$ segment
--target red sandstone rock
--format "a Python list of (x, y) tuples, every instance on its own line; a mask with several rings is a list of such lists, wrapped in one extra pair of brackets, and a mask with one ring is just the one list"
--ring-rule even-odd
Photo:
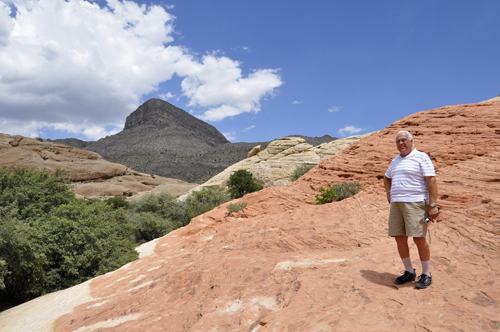
[[(194, 219), (189, 225), (158, 240), (153, 255), (140, 259), (114, 272), (94, 279), (90, 284), (90, 292), (94, 300), (80, 303), (72, 312), (60, 317), (54, 327), (55, 331), (87, 331), (104, 329), (108, 331), (433, 331), (472, 331), (500, 329), (500, 262), (499, 258), (500, 182), (500, 102), (445, 107), (411, 115), (364, 139), (322, 163), (297, 181), (286, 186), (268, 188), (238, 200), (248, 202), (248, 207), (225, 218), (227, 204)], [(436, 166), (441, 213), (440, 222), (431, 226), (431, 268), (435, 282), (426, 290), (417, 290), (411, 284), (395, 285), (393, 281), (403, 268), (393, 239), (387, 236), (388, 205), (381, 180), (390, 162), (397, 154), (394, 138), (399, 130), (410, 130), (414, 135), (416, 147), (428, 153)], [(360, 193), (343, 201), (317, 206), (314, 199), (319, 187), (345, 180), (359, 180), (363, 186)], [(414, 266), (421, 271), (416, 248), (412, 244), (411, 251)]]

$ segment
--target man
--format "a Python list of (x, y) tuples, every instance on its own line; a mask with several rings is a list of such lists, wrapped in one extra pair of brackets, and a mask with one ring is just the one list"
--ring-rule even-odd
[(427, 226), (426, 218), (430, 216), (433, 223), (440, 213), (437, 205), (437, 185), (434, 167), (428, 155), (415, 149), (412, 135), (407, 131), (401, 131), (396, 136), (396, 146), (400, 153), (391, 163), (384, 177), (384, 185), (388, 201), (391, 205), (389, 219), (389, 235), (395, 238), (399, 254), (405, 267), (405, 274), (395, 279), (396, 285), (414, 281), (417, 277), (411, 261), (408, 241), (408, 237), (412, 237), (417, 247), (422, 266), (422, 274), (414, 286), (419, 289), (426, 288), (432, 284), (432, 277), (430, 271), (430, 249), (426, 240)]

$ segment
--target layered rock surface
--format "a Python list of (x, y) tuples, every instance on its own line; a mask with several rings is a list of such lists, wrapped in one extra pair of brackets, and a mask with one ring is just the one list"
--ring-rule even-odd
[(62, 169), (66, 177), (71, 180), (74, 187), (73, 191), (78, 195), (88, 198), (98, 198), (150, 191), (156, 188), (161, 188), (176, 195), (184, 194), (195, 186), (180, 180), (173, 179), (137, 172), (123, 165), (106, 161), (101, 156), (94, 152), (79, 149), (62, 144), (47, 141), (39, 138), (35, 139), (19, 136), (12, 136), (5, 134), (0, 134), (0, 165), (31, 168), (53, 172), (58, 168)]
[[(56, 331), (88, 331), (102, 329), (109, 331), (389, 331), (471, 331), (499, 329), (500, 281), (499, 238), (500, 200), (500, 102), (450, 106), (413, 114), (364, 139), (332, 157), (326, 159), (300, 179), (286, 186), (268, 188), (239, 199), (249, 203), (245, 209), (226, 217), (227, 204), (193, 219), (189, 225), (157, 240), (152, 254), (80, 286), (79, 297), (75, 295), (75, 288), (49, 295), (59, 300), (38, 313), (32, 301), (0, 314), (0, 329), (24, 331), (45, 317), (43, 328)], [(399, 130), (410, 130), (414, 135), (416, 148), (429, 154), (436, 167), (441, 211), (440, 222), (431, 225), (431, 266), (434, 282), (427, 290), (416, 290), (412, 284), (394, 285), (394, 279), (403, 268), (393, 239), (387, 236), (387, 218), (389, 210), (382, 182), (383, 176), (390, 162), (397, 154), (394, 138)], [(316, 206), (314, 198), (319, 187), (345, 180), (359, 180), (363, 186), (361, 192), (345, 201)], [(416, 248), (412, 243), (411, 250), (414, 266), (421, 271)], [(70, 291), (72, 301), (63, 296)]]
[(363, 134), (335, 140), (327, 143), (323, 143), (315, 147), (307, 143), (305, 139), (300, 137), (286, 137), (270, 142), (266, 149), (262, 150), (260, 145), (255, 147), (248, 153), (249, 157), (241, 161), (230, 166), (203, 184), (192, 189), (192, 191), (197, 191), (204, 188), (217, 187), (225, 187), (228, 180), (235, 171), (243, 169), (252, 173), (257, 183), (265, 188), (275, 186), (280, 186), (285, 185), (291, 182), (290, 178), (297, 166), (304, 165), (316, 166), (323, 160), (340, 152), (352, 144), (371, 134)]

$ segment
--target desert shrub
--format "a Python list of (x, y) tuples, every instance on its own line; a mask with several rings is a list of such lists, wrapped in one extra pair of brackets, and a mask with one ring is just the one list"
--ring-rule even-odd
[(290, 175), (290, 180), (293, 181), (297, 180), (299, 178), (310, 170), (316, 166), (314, 165), (303, 164), (301, 165), (297, 165), (294, 170), (291, 176)]
[(136, 245), (130, 240), (132, 227), (128, 221), (125, 209), (114, 209), (105, 202), (77, 200), (58, 171), (54, 175), (25, 169), (16, 169), (0, 168), (0, 262), (0, 275), (3, 280), (3, 287), (0, 287), (0, 307), (8, 303), (19, 303), (49, 292), (69, 287), (101, 274), (114, 270), (137, 257), (137, 253), (134, 249)]
[(334, 184), (326, 188), (320, 187), (319, 190), (321, 194), (316, 196), (317, 204), (322, 204), (329, 203), (335, 201), (339, 201), (352, 196), (359, 192), (360, 188), (360, 182), (343, 182), (339, 184)]
[(111, 206), (115, 209), (122, 207), (127, 209), (130, 208), (130, 204), (124, 197), (117, 195), (113, 197), (106, 200), (105, 199), (105, 203)]
[(232, 174), (226, 184), (228, 186), (228, 190), (230, 194), (233, 198), (238, 198), (242, 197), (246, 194), (258, 191), (262, 189), (263, 187), (255, 183), (255, 181), (252, 174), (246, 170), (238, 170)]
[(164, 218), (151, 212), (139, 212), (131, 216), (130, 221), (133, 227), (133, 231), (134, 237), (136, 242), (147, 242), (157, 238), (161, 237), (178, 228), (182, 227), (182, 223), (178, 221), (172, 221)]
[(184, 209), (184, 204), (178, 201), (177, 197), (167, 192), (163, 192), (158, 194), (152, 193), (145, 195), (142, 199), (138, 199), (132, 202), (131, 207), (133, 213), (146, 212), (150, 212), (164, 219), (168, 219), (174, 222), (180, 222), (182, 226), (188, 224), (190, 219)]
[(232, 204), (234, 203), (229, 204), (227, 208), (228, 212), (227, 211), (226, 216), (228, 216), (232, 213), (237, 212), (243, 209), (247, 206), (248, 203), (246, 202), (239, 202), (241, 203)]
[(188, 222), (193, 218), (206, 212), (207, 212), (220, 205), (231, 200), (231, 196), (227, 190), (221, 188), (217, 188), (203, 188), (202, 190), (193, 192), (188, 196), (184, 203), (184, 210), (189, 218)]

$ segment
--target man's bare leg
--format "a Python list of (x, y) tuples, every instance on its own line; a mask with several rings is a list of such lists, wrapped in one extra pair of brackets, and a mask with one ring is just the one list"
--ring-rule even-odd
[(416, 245), (418, 249), (419, 256), (421, 261), (426, 261), (430, 260), (430, 248), (427, 242), (425, 237), (414, 237), (413, 240)]
[(422, 274), (427, 274), (425, 275), (431, 276), (430, 271), (430, 247), (427, 242), (425, 237), (415, 237), (413, 239), (418, 249), (419, 255), (421, 261), (422, 267)]
[(397, 244), (399, 254), (405, 267), (405, 273), (401, 276), (395, 279), (395, 283), (400, 285), (407, 282), (411, 282), (415, 280), (416, 275), (411, 262), (410, 254), (408, 242), (408, 238), (405, 234), (401, 236), (394, 236)]
[(401, 258), (402, 259), (410, 257), (410, 252), (408, 242), (408, 238), (406, 235), (403, 235), (399, 236), (395, 236), (395, 239), (397, 244), (398, 252)]

